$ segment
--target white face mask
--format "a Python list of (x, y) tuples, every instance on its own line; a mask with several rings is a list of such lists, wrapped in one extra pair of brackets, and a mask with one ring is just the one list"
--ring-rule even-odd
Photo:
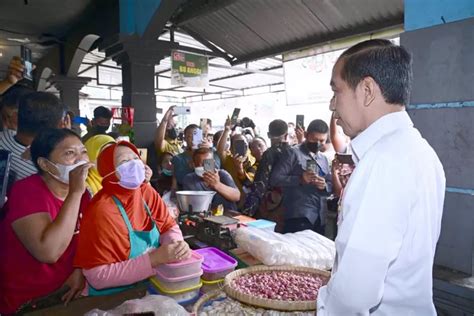
[(59, 173), (59, 175), (56, 175), (50, 172), (49, 173), (56, 179), (61, 182), (65, 184), (69, 184), (69, 173), (77, 167), (88, 163), (87, 161), (83, 160), (80, 161), (72, 165), (65, 165), (57, 163), (52, 162), (48, 160), (48, 162), (55, 166)]
[(204, 167), (195, 167), (195, 171), (196, 175), (197, 175), (202, 178), (205, 172)]

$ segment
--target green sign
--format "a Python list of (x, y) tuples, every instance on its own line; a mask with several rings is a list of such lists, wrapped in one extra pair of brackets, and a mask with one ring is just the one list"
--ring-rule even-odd
[(174, 50), (171, 54), (172, 65), (171, 72), (171, 84), (192, 87), (207, 87), (209, 83), (208, 74), (208, 58), (205, 56)]

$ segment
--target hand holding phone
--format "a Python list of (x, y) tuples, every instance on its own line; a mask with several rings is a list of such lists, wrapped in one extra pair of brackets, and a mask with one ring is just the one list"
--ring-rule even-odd
[(353, 165), (354, 163), (353, 159), (351, 154), (347, 154), (337, 153), (336, 155), (336, 159), (342, 164), (346, 164)]
[(304, 130), (304, 115), (297, 115), (296, 118), (296, 127), (299, 127)]
[(32, 57), (31, 50), (28, 48), (22, 45), (21, 48), (21, 56), (24, 67), (23, 73), (23, 77), (31, 81), (33, 80), (32, 72), (33, 70)]
[(193, 132), (193, 141), (192, 148), (194, 149), (198, 149), (199, 145), (203, 142), (203, 131), (200, 129), (195, 129)]
[(209, 132), (207, 128), (208, 124), (207, 125), (208, 119), (206, 118), (201, 118), (200, 121), (200, 127), (203, 132), (203, 135), (206, 136), (207, 136), (208, 132)]
[(188, 106), (178, 106), (173, 109), (174, 113), (174, 114), (179, 115), (186, 115), (191, 114), (191, 108)]
[(316, 161), (309, 159), (311, 160), (307, 160), (306, 165), (306, 171), (311, 172), (315, 174), (317, 174), (317, 166)]
[(203, 165), (205, 172), (215, 172), (216, 167), (215, 166), (215, 160), (213, 159), (206, 159), (203, 161)]
[(233, 113), (231, 117), (231, 122), (232, 126), (235, 126), (237, 123), (238, 118), (240, 113), (240, 108), (234, 108)]

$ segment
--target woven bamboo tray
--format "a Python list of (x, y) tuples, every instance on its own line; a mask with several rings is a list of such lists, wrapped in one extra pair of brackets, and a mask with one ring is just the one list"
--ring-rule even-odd
[(200, 310), (204, 305), (206, 303), (210, 300), (211, 300), (217, 297), (221, 294), (223, 293), (222, 290), (219, 289), (205, 294), (199, 298), (199, 300), (194, 304), (192, 314), (197, 315), (199, 314)]
[(325, 285), (329, 279), (330, 275), (329, 272), (311, 268), (290, 266), (265, 266), (261, 265), (235, 271), (227, 275), (224, 282), (224, 290), (228, 296), (243, 303), (268, 309), (284, 311), (301, 311), (316, 310), (316, 301), (287, 301), (267, 299), (260, 298), (239, 292), (231, 286), (232, 280), (242, 275), (250, 273), (255, 273), (273, 271), (277, 271), (300, 272), (314, 274), (323, 277)]

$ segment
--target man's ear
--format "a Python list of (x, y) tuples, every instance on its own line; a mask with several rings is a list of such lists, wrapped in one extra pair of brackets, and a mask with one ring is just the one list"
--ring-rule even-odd
[(375, 99), (378, 90), (379, 92), (380, 90), (378, 85), (372, 77), (365, 77), (361, 82), (361, 87), (364, 94), (364, 106), (366, 107), (370, 106)]

